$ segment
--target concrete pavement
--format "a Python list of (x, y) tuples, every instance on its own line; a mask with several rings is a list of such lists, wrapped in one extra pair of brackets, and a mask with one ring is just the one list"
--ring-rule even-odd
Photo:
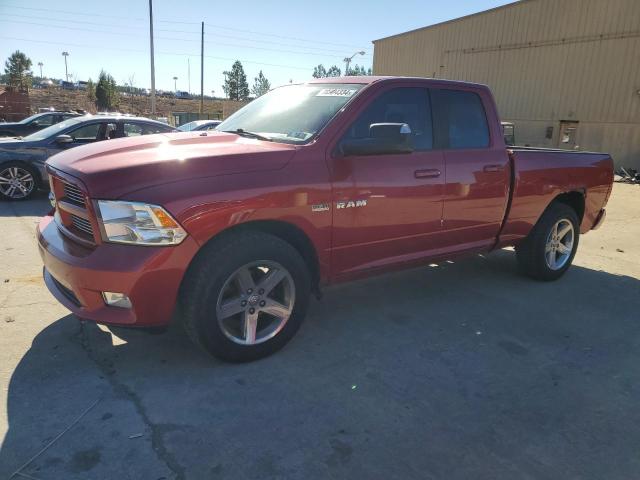
[(504, 251), (330, 288), (321, 302), (313, 301), (308, 318), (295, 339), (282, 351), (262, 361), (241, 365), (223, 364), (197, 351), (176, 327), (161, 335), (81, 324), (53, 299), (41, 282), (41, 266), (33, 234), (37, 217), (47, 211), (46, 195), (25, 203), (0, 203), (0, 468), (0, 478), (7, 478), (46, 447), (21, 473), (35, 479), (348, 479), (481, 479), (634, 478), (640, 475), (639, 447), (640, 313), (640, 187), (616, 184), (604, 227), (583, 237), (574, 267), (557, 283), (539, 283), (517, 275), (512, 251)]

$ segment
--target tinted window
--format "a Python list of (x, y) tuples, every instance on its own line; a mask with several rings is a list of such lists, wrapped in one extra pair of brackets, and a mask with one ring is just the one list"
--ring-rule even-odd
[(143, 130), (143, 135), (162, 133), (168, 132), (172, 130), (170, 127), (162, 125), (150, 124), (145, 124), (141, 126)]
[(443, 145), (441, 146), (454, 149), (475, 148), (482, 148), (489, 146), (489, 131), (485, 111), (480, 98), (476, 93), (464, 91), (448, 90), (431, 90), (431, 96), (438, 139)]
[(126, 137), (137, 136), (143, 135), (143, 130), (141, 126), (142, 125), (130, 123), (124, 123), (124, 136)]
[(358, 118), (346, 133), (345, 138), (365, 138), (369, 136), (369, 128), (372, 123), (406, 123), (411, 127), (414, 150), (428, 150), (432, 148), (433, 144), (431, 116), (428, 93), (426, 89), (420, 88), (397, 88), (384, 93), (374, 100)]
[(95, 123), (83, 126), (68, 133), (76, 141), (95, 141), (98, 137), (100, 129), (100, 123)]

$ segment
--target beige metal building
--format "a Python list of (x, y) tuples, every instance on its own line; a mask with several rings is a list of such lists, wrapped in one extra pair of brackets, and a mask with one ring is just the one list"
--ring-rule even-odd
[(583, 149), (609, 152), (618, 166), (628, 166), (640, 169), (640, 0), (522, 0), (515, 3), (476, 14), (374, 41), (373, 71), (377, 75), (400, 75), (444, 78), (484, 83), (492, 88), (503, 120), (513, 122), (516, 127), (516, 142), (521, 145)]

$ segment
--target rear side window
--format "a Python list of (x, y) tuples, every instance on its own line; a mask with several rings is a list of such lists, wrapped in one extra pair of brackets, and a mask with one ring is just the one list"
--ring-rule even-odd
[(485, 111), (480, 97), (474, 92), (451, 90), (431, 90), (431, 100), (433, 105), (434, 123), (438, 140), (443, 148), (458, 149), (484, 148), (489, 146), (489, 130)]
[(369, 128), (372, 123), (405, 123), (410, 126), (415, 150), (432, 150), (433, 141), (430, 109), (428, 91), (423, 88), (411, 88), (407, 87), (393, 89), (382, 94), (372, 102), (350, 127), (344, 138), (365, 138), (369, 136)]
[(171, 131), (171, 128), (167, 126), (158, 125), (152, 124), (145, 124), (141, 126), (143, 131), (143, 135), (162, 133), (166, 132)]

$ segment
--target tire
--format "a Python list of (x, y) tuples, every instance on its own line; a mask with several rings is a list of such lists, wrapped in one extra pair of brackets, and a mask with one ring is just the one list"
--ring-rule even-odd
[(207, 245), (194, 262), (187, 273), (180, 292), (179, 311), (184, 329), (193, 342), (209, 353), (223, 360), (233, 362), (247, 362), (267, 356), (281, 349), (297, 332), (306, 314), (311, 290), (310, 274), (304, 260), (295, 248), (280, 238), (259, 232), (243, 232), (228, 235)]
[[(40, 185), (39, 173), (32, 167), (20, 162), (7, 162), (0, 164), (0, 200), (19, 201), (30, 199), (38, 189)], [(9, 183), (16, 180), (17, 184)]]
[[(553, 281), (561, 277), (570, 267), (578, 247), (580, 233), (579, 221), (575, 210), (566, 204), (558, 203), (552, 203), (544, 213), (523, 243), (516, 248), (516, 256), (521, 272), (533, 278), (542, 281)], [(554, 227), (559, 235), (554, 237)]]

